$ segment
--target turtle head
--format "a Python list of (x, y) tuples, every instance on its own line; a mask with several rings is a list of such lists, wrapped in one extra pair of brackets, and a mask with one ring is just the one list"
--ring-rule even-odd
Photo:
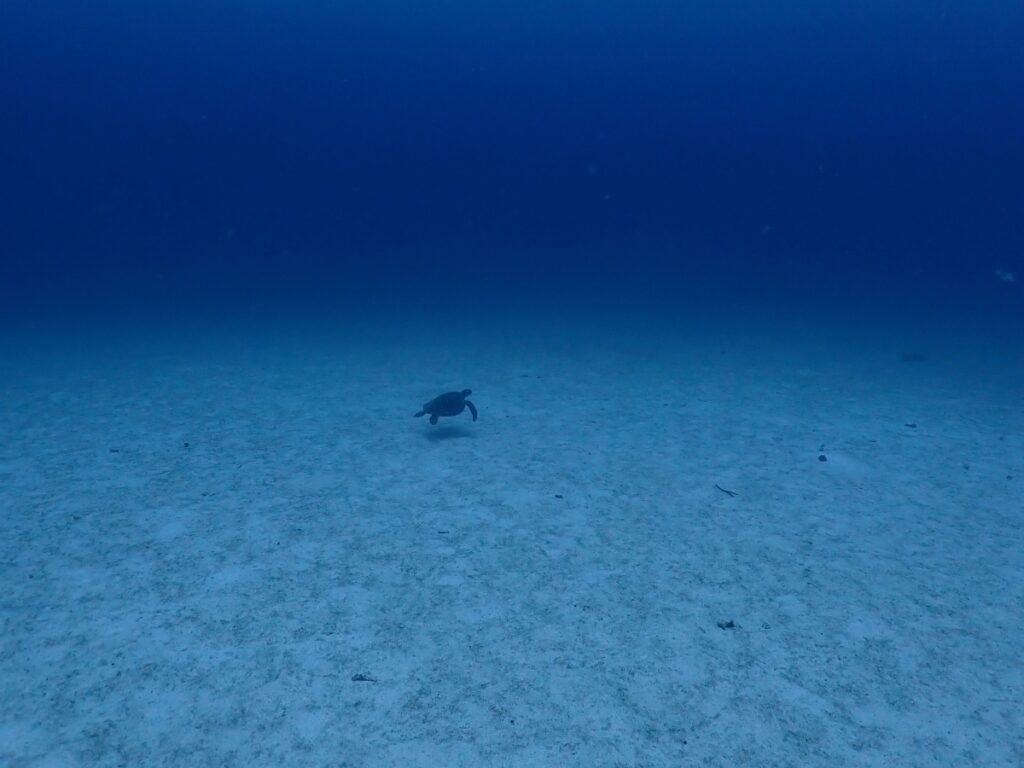
[(465, 398), (472, 394), (472, 390), (470, 389), (463, 389), (460, 394), (464, 398)]

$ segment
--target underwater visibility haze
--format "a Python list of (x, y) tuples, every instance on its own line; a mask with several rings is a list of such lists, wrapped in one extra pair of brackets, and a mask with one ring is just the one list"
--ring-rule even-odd
[(329, 310), (357, 298), (401, 306), (407, 293), (529, 304), (531, 289), (554, 288), (543, 302), (594, 301), (625, 289), (643, 302), (653, 282), (664, 304), (739, 296), (769, 312), (793, 299), (808, 305), (845, 297), (859, 316), (880, 303), (1010, 303), (995, 270), (1020, 275), (1022, 258), (1024, 9), (1010, 2), (948, 3), (544, 3), (269, 2), (52, 4), (11, 1), (3, 10), (2, 122), (5, 302), (29, 310), (110, 313), (157, 298), (169, 304), (317, 303)]
[(0, 764), (15, 766), (1021, 766), (1024, 758), (1024, 207), (1024, 4), (1002, 0), (968, 2), (441, 2), (306, 0), (51, 3), (5, 0), (0, 7), (0, 587)]

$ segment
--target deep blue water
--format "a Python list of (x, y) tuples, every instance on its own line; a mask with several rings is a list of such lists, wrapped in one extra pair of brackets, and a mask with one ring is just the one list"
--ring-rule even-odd
[(128, 310), (158, 314), (180, 307), (282, 311), (302, 307), (462, 307), (579, 304), (611, 313), (728, 302), (746, 309), (871, 318), (893, 311), (939, 317), (950, 312), (1010, 332), (1024, 317), (1024, 8), (1020, 2), (606, 2), (197, 2), (5, 2), (0, 7), (0, 292), (7, 317), (73, 318)]

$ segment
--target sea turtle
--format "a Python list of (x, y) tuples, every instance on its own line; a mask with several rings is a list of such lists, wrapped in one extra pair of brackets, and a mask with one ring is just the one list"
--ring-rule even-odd
[(459, 415), (467, 406), (471, 413), (473, 421), (477, 420), (477, 410), (473, 403), (466, 399), (471, 393), (471, 389), (465, 389), (460, 392), (447, 392), (435, 398), (424, 405), (421, 410), (413, 416), (420, 417), (426, 414), (430, 414), (430, 424), (436, 425), (440, 416), (451, 417)]

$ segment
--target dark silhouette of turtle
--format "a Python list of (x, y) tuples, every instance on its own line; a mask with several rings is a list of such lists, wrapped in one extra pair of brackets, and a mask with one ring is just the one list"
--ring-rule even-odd
[(477, 420), (477, 410), (473, 403), (466, 399), (471, 393), (471, 389), (465, 389), (460, 392), (447, 392), (435, 398), (424, 405), (421, 410), (413, 416), (420, 417), (426, 414), (430, 414), (430, 424), (436, 425), (440, 416), (451, 417), (459, 415), (467, 407), (471, 413), (473, 421)]

